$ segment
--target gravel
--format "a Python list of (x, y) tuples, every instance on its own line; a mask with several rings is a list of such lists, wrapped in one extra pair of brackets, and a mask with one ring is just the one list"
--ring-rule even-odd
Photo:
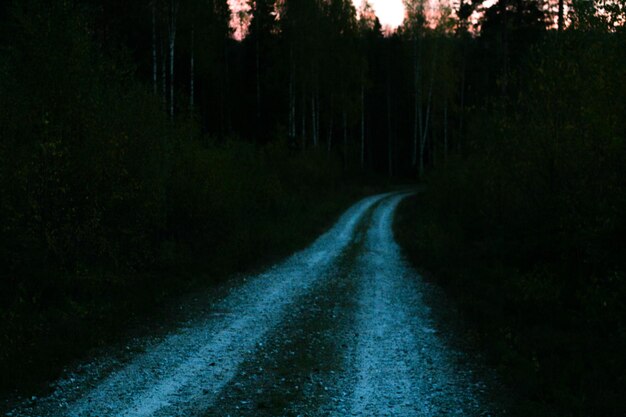
[(393, 212), (407, 193), (393, 193), (366, 198), (350, 208), (329, 231), (307, 248), (259, 275), (246, 277), (225, 291), (213, 293), (198, 302), (207, 305), (163, 335), (129, 341), (120, 347), (127, 359), (120, 362), (119, 355), (103, 355), (81, 365), (54, 383), (52, 394), (22, 400), (5, 415), (16, 416), (283, 416), (472, 416), (497, 415), (497, 407), (488, 399), (489, 381), (483, 381), (464, 353), (451, 347), (433, 319), (423, 295), (428, 288), (419, 275), (405, 262), (392, 234)]

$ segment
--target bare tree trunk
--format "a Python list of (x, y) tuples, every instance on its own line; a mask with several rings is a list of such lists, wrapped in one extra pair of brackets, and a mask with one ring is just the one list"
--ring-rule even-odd
[(502, 21), (501, 28), (501, 54), (503, 69), (503, 75), (501, 85), (501, 92), (502, 96), (506, 96), (508, 84), (508, 75), (509, 70), (508, 57), (508, 15), (507, 6), (510, 0), (500, 0), (499, 5), (501, 16)]
[(306, 105), (306, 99), (307, 91), (306, 93), (306, 88), (303, 84), (302, 99), (302, 116), (301, 133), (303, 145), (303, 149), (305, 149), (307, 140), (306, 139), (306, 114), (307, 110)]
[(316, 108), (315, 95), (313, 91), (311, 94), (311, 108), (312, 136), (313, 148), (317, 148), (318, 144), (317, 139), (317, 131), (316, 112)]
[(558, 32), (562, 31), (564, 27), (564, 0), (559, 0), (558, 5)]
[(436, 131), (434, 122), (433, 120), (431, 131), (431, 139), (429, 143), (429, 150), (431, 166), (434, 168), (437, 166), (437, 150), (436, 135)]
[(288, 132), (289, 140), (292, 141), (294, 140), (296, 134), (295, 119), (296, 116), (295, 111), (295, 97), (293, 83), (292, 79), (290, 79), (289, 92), (289, 123), (288, 121), (289, 127)]
[(293, 85), (293, 83), (291, 87), (292, 89), (291, 95), (290, 112), (290, 125), (291, 123), (290, 130), (290, 139), (295, 142), (296, 132), (296, 97)]
[[(228, 42), (227, 37), (223, 43), (224, 65), (224, 84), (221, 88), (221, 99), (224, 116), (226, 120), (224, 124), (225, 126), (225, 133), (229, 135), (232, 130), (232, 111), (230, 97), (229, 95), (224, 93), (224, 91), (230, 91), (230, 72), (229, 57)], [(294, 128), (294, 137), (295, 135), (295, 126)]]
[(362, 76), (361, 91), (361, 147), (360, 158), (361, 168), (364, 169), (365, 167), (365, 90), (363, 77)]
[(256, 41), (256, 55), (255, 59), (256, 91), (256, 113), (257, 131), (257, 135), (260, 127), (261, 115), (261, 92), (260, 69), (260, 43), (257, 34)]
[(315, 117), (315, 144), (316, 148), (319, 144), (320, 132), (320, 108), (319, 89), (319, 85), (317, 85), (315, 91), (315, 113), (314, 111)]
[(295, 101), (296, 103), (294, 84), (295, 71), (294, 68), (293, 50), (291, 47), (290, 52), (290, 68), (289, 91), (289, 139), (292, 144), (295, 139), (296, 131), (296, 121), (295, 123), (296, 114)]
[(330, 110), (329, 123), (328, 137), (327, 144), (327, 149), (328, 153), (330, 153), (332, 149), (333, 132), (334, 122), (334, 115), (333, 108), (334, 98), (332, 94), (331, 93), (330, 101), (330, 105), (329, 112)]
[(156, 97), (158, 89), (157, 72), (157, 47), (156, 42), (157, 44), (156, 27), (156, 0), (153, 0), (152, 5), (152, 56), (153, 78), (153, 92)]
[(170, 87), (170, 116), (173, 120), (174, 114), (174, 104), (175, 106), (174, 97), (174, 69), (175, 49), (174, 42), (171, 38), (170, 43), (170, 78), (169, 76), (170, 83), (169, 87)]
[(447, 162), (448, 156), (448, 100), (446, 96), (444, 99), (444, 119), (443, 124), (444, 146), (444, 162)]
[(179, 5), (178, 0), (171, 0), (170, 7), (169, 43), (170, 59), (170, 116), (173, 120), (174, 114), (175, 101), (174, 96), (174, 87), (175, 75), (174, 71), (175, 55), (175, 47), (177, 23), (177, 17)]
[(347, 114), (345, 108), (343, 110), (343, 159), (344, 169), (347, 169), (348, 161), (348, 137), (347, 118)]
[(424, 129), (422, 135), (420, 146), (420, 157), (419, 172), (420, 178), (423, 177), (425, 168), (425, 150), (427, 142), (427, 138), (429, 126), (432, 97), (434, 82), (434, 76), (436, 65), (436, 54), (433, 58), (432, 65), (427, 104), (426, 113), (424, 123)]
[(422, 133), (421, 94), (420, 85), (420, 80), (419, 61), (420, 61), (418, 41), (417, 34), (414, 43), (414, 121), (413, 144), (412, 164), (414, 168), (417, 165), (418, 143), (420, 137)]
[(314, 77), (313, 86), (311, 93), (311, 120), (312, 124), (311, 129), (313, 147), (317, 148), (319, 144), (319, 86), (317, 81), (317, 77)]
[(192, 24), (191, 35), (191, 48), (190, 71), (190, 111), (193, 111), (194, 107), (195, 83), (195, 73), (194, 75), (195, 67), (195, 59), (194, 42), (195, 32)]
[(393, 177), (393, 171), (392, 150), (393, 145), (392, 132), (391, 109), (391, 91), (390, 82), (388, 79), (387, 84), (387, 107), (388, 141), (388, 173), (389, 177)]
[(461, 87), (460, 103), (459, 120), (459, 130), (457, 147), (457, 151), (460, 153), (462, 149), (463, 135), (464, 124), (465, 102), (465, 89), (466, 75), (465, 73), (466, 69), (466, 65), (465, 46), (464, 46), (462, 70)]
[(162, 86), (161, 84), (162, 95), (163, 111), (168, 111), (167, 100), (167, 54), (166, 49), (167, 49), (165, 37), (162, 36), (160, 44), (161, 44), (160, 51), (161, 49), (161, 70)]

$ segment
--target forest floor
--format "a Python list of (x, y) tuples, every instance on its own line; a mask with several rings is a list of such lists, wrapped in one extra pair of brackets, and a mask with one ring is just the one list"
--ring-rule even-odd
[(7, 416), (363, 416), (472, 416), (507, 415), (507, 402), (494, 373), (485, 367), (482, 358), (455, 335), (455, 319), (445, 319), (450, 307), (439, 289), (428, 283), (408, 265), (393, 237), (392, 222), (397, 205), (410, 193), (398, 192), (369, 197), (352, 206), (329, 231), (307, 248), (257, 275), (236, 277), (224, 285), (190, 295), (164, 308), (162, 323), (146, 323), (136, 337), (93, 353), (93, 359), (72, 367), (44, 393), (12, 399), (1, 405)]

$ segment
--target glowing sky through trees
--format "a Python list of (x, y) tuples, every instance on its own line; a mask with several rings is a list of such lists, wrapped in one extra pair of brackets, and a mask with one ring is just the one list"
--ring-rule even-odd
[[(402, 0), (368, 0), (374, 10), (381, 24), (385, 28), (394, 29), (401, 25), (404, 19), (405, 13), (405, 9)], [(361, 7), (364, 0), (352, 0), (357, 10)]]
[[(384, 28), (393, 30), (402, 24), (404, 18), (405, 12), (404, 6), (402, 0), (368, 0), (374, 10)], [(249, 20), (248, 13), (250, 9), (247, 0), (228, 0), (230, 6), (233, 13), (233, 17), (231, 25), (234, 31), (234, 37), (241, 40), (245, 35)], [(365, 0), (352, 0), (358, 11)]]

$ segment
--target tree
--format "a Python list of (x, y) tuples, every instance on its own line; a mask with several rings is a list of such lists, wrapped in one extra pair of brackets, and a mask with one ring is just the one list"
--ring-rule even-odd
[(366, 92), (367, 88), (369, 71), (370, 67), (367, 54), (368, 48), (376, 36), (380, 36), (381, 31), (381, 27), (372, 7), (368, 1), (364, 1), (359, 11), (358, 30), (358, 44), (360, 60), (360, 75), (359, 73), (360, 89), (360, 166), (363, 171), (366, 166), (366, 116), (367, 112), (366, 103)]
[(177, 25), (177, 23), (180, 5), (180, 0), (169, 0), (168, 17), (168, 35), (169, 57), (169, 71), (170, 93), (170, 118), (174, 119), (175, 99), (175, 60)]
[[(417, 167), (418, 151), (418, 142), (422, 142), (423, 132), (422, 99), (421, 84), (422, 86), (421, 69), (422, 45), (426, 21), (424, 11), (424, 0), (405, 0), (406, 16), (402, 29), (405, 35), (413, 44), (413, 66), (414, 112), (413, 142), (412, 163), (413, 167)], [(423, 159), (420, 155), (420, 175), (422, 174), (423, 168)]]
[(265, 72), (269, 65), (269, 50), (276, 28), (276, 6), (274, 0), (250, 0), (251, 15), (252, 17), (249, 28), (248, 42), (253, 48), (254, 59), (255, 101), (255, 109), (256, 129), (257, 135), (267, 133), (263, 123), (264, 111), (263, 113), (264, 100), (264, 96), (263, 88)]

